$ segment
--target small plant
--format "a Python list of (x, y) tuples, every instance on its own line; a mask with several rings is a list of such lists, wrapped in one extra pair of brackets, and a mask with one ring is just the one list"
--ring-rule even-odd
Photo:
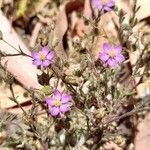
[[(138, 99), (137, 103), (128, 102), (135, 96), (137, 85), (119, 88), (121, 82), (118, 76), (122, 76), (121, 68), (128, 64), (129, 60), (128, 54), (133, 51), (135, 51), (140, 47), (130, 41), (134, 33), (132, 29), (137, 24), (137, 20), (135, 16), (138, 9), (135, 2), (134, 13), (130, 19), (129, 24), (124, 24), (125, 15), (123, 11), (115, 9), (115, 1), (111, 0), (92, 0), (91, 4), (93, 11), (98, 10), (98, 14), (93, 17), (93, 20), (83, 17), (88, 23), (91, 29), (84, 37), (78, 41), (70, 40), (67, 48), (79, 54), (80, 58), (76, 64), (72, 63), (70, 59), (64, 60), (57, 54), (57, 50), (55, 48), (61, 41), (56, 42), (53, 46), (48, 40), (45, 45), (41, 44), (40, 50), (32, 51), (31, 56), (25, 53), (21, 49), (17, 50), (19, 54), (7, 54), (0, 52), (1, 59), (8, 56), (20, 56), (29, 57), (40, 72), (38, 76), (39, 82), (43, 87), (42, 89), (29, 89), (28, 92), (31, 98), (32, 108), (26, 112), (18, 102), (13, 90), (13, 82), (9, 83), (13, 101), (22, 109), (24, 118), (23, 121), (27, 127), (22, 132), (16, 133), (15, 137), (10, 137), (8, 140), (8, 145), (15, 148), (20, 147), (31, 149), (47, 150), (50, 149), (71, 149), (71, 147), (75, 147), (77, 149), (81, 149), (84, 147), (94, 150), (101, 148), (104, 143), (112, 141), (122, 148), (126, 148), (127, 141), (125, 137), (129, 136), (129, 135), (120, 131), (118, 127), (121, 120), (132, 115), (144, 111), (142, 110), (148, 111), (148, 106), (150, 103), (148, 99), (149, 95), (148, 94), (142, 99)], [(98, 28), (98, 22), (100, 22), (102, 16), (113, 10), (119, 15), (120, 27), (118, 30), (120, 44), (113, 39), (109, 39), (106, 33), (102, 30)], [(147, 57), (149, 56), (149, 43), (146, 43), (140, 57), (137, 62), (134, 71), (130, 73), (132, 78), (134, 78), (138, 75), (138, 70), (141, 66), (142, 62), (149, 61)], [(91, 53), (91, 49), (97, 36), (105, 38), (108, 42), (103, 43), (102, 47), (99, 47), (99, 55), (95, 59)], [(45, 114), (43, 122), (38, 122), (39, 111), (37, 106), (41, 106)], [(8, 44), (5, 40), (1, 36), (1, 40)], [(144, 70), (143, 74), (148, 74), (147, 70)], [(146, 67), (149, 67), (149, 63), (146, 63)], [(136, 38), (137, 43), (141, 40)], [(127, 120), (129, 124), (131, 122)]]

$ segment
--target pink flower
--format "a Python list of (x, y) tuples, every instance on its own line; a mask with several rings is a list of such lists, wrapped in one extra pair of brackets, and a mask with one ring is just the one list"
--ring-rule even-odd
[(110, 44), (106, 43), (103, 44), (103, 49), (102, 51), (99, 55), (99, 59), (104, 62), (112, 68), (116, 67), (118, 63), (122, 63), (125, 59), (125, 57), (121, 54), (122, 48), (122, 46), (120, 45), (111, 46)]
[(47, 103), (50, 110), (50, 112), (52, 116), (56, 116), (62, 113), (64, 113), (68, 111), (69, 111), (71, 104), (72, 96), (68, 94), (63, 94), (59, 92), (61, 91), (56, 90), (55, 91), (52, 97), (46, 99), (46, 103)]
[(32, 52), (33, 61), (33, 65), (44, 67), (45, 67), (49, 66), (52, 62), (53, 57), (54, 59), (55, 53), (54, 51), (49, 51), (48, 47), (46, 46), (44, 47), (43, 47), (41, 51), (37, 52)]
[(92, 0), (92, 4), (93, 8), (100, 10), (103, 10), (107, 12), (111, 11), (112, 9), (115, 5), (115, 4), (114, 0)]

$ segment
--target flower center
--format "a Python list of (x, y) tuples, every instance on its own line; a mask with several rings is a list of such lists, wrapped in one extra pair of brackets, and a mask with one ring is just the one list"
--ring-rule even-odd
[(61, 104), (62, 104), (60, 100), (55, 99), (53, 102), (53, 105), (57, 107), (61, 106)]
[(112, 58), (116, 56), (116, 53), (114, 49), (111, 49), (108, 53), (108, 55)]
[(41, 52), (39, 52), (40, 60), (45, 60), (46, 56)]
[(107, 0), (101, 0), (101, 4), (104, 5), (109, 1)]

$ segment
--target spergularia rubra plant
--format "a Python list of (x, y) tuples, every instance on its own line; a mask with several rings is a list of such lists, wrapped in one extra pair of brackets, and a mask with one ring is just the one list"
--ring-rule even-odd
[(55, 55), (55, 52), (53, 51), (49, 51), (49, 49), (46, 45), (45, 47), (43, 47), (41, 51), (37, 52), (32, 52), (33, 61), (33, 65), (44, 67), (48, 67), (52, 62), (53, 59)]
[(92, 0), (92, 5), (95, 9), (102, 10), (106, 11), (107, 12), (111, 11), (115, 5), (115, 2), (112, 0)]
[[(7, 44), (19, 53), (9, 54), (0, 50), (0, 58), (14, 56), (25, 56), (31, 59), (34, 66), (26, 69), (32, 74), (31, 68), (36, 66), (40, 70), (33, 72), (33, 78), (25, 74), (26, 78), (19, 73), (25, 73), (14, 69), (14, 74), (7, 72), (3, 60), (1, 64), (2, 80), (7, 83), (12, 95), (9, 99), (16, 103), (15, 108), (20, 108), (24, 113), (14, 118), (14, 114), (8, 118), (8, 126), (2, 110), (0, 114), (1, 123), (4, 124), (0, 129), (10, 135), (9, 125), (13, 123), (17, 124), (15, 131), (9, 138), (5, 138), (8, 142), (0, 145), (12, 145), (12, 149), (23, 148), (44, 150), (47, 149), (101, 149), (105, 149), (105, 143), (111, 141), (116, 144), (120, 149), (126, 149), (133, 140), (132, 128), (130, 130), (125, 123), (132, 123), (132, 119), (130, 119), (130, 115), (135, 115), (136, 112), (143, 117), (143, 109), (145, 113), (149, 111), (148, 106), (150, 105), (149, 96), (149, 84), (142, 82), (148, 81), (149, 74), (148, 70), (149, 66), (148, 63), (150, 59), (149, 50), (149, 37), (147, 32), (140, 34), (132, 28), (137, 24), (136, 13), (140, 7), (135, 4), (130, 18), (127, 25), (124, 21), (126, 14), (123, 9), (119, 10), (115, 4), (115, 0), (90, 0), (87, 4), (86, 0), (84, 5), (75, 1), (62, 1), (58, 4), (52, 0), (52, 6), (57, 6), (54, 12), (63, 5), (64, 10), (53, 16), (45, 16), (45, 12), (49, 7), (40, 11), (40, 14), (34, 17), (33, 23), (31, 17), (29, 20), (34, 26), (40, 36), (36, 36), (37, 47), (43, 47), (37, 51), (33, 51), (31, 55), (26, 53), (19, 46), (19, 50), (12, 45)], [(23, 81), (27, 87), (27, 91), (31, 102), (24, 103), (20, 102), (14, 92), (13, 87), (14, 75), (18, 81)], [(134, 57), (137, 62), (133, 64), (131, 54), (140, 50), (140, 55)], [(8, 44), (0, 33), (0, 45), (3, 43)], [(84, 36), (80, 36), (78, 28), (83, 30)], [(122, 126), (128, 129), (127, 133), (119, 128)], [(144, 93), (138, 94), (141, 88), (146, 89)], [(74, 19), (72, 12), (76, 15), (75, 19), (79, 19), (82, 24)], [(55, 52), (46, 46), (42, 45), (48, 45), (53, 48)], [(140, 82), (136, 83), (136, 77), (140, 78)], [(124, 54), (129, 57), (126, 63)], [(40, 24), (41, 30), (37, 29), (37, 24)], [(117, 41), (121, 42), (118, 44), (111, 44)], [(10, 65), (11, 61), (8, 61), (8, 70)], [(34, 31), (30, 39), (34, 38)], [(98, 45), (103, 45), (100, 50)], [(141, 67), (146, 68), (141, 72)], [(38, 79), (35, 81), (31, 80), (34, 78)], [(111, 28), (114, 22), (114, 29)], [(104, 43), (104, 41), (111, 41), (111, 43), (108, 42)], [(14, 106), (10, 108), (14, 111)], [(82, 11), (76, 12), (76, 9)], [(61, 91), (63, 90), (67, 91), (67, 93)], [(112, 13), (104, 13), (112, 11)], [(19, 78), (15, 75), (19, 74)], [(114, 6), (117, 9), (113, 10)], [(30, 83), (31, 88), (28, 88)], [(12, 123), (9, 120), (12, 119)]]
[(125, 59), (125, 57), (121, 54), (122, 48), (122, 46), (121, 45), (117, 45), (113, 46), (108, 43), (104, 43), (103, 45), (103, 49), (101, 53), (100, 51), (99, 58), (99, 59), (105, 63), (110, 67), (112, 68), (116, 67), (118, 63), (122, 63)]
[(52, 116), (56, 116), (60, 114), (62, 114), (68, 111), (69, 111), (71, 104), (72, 96), (68, 94), (62, 94), (59, 90), (55, 90), (55, 91), (52, 97), (46, 98), (46, 103), (47, 103), (50, 110), (50, 112)]

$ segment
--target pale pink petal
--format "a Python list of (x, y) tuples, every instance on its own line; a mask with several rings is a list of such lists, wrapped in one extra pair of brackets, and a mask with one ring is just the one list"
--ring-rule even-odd
[(105, 62), (106, 61), (109, 59), (109, 55), (108, 55), (105, 53), (101, 53), (99, 56), (100, 59)]
[(111, 45), (107, 43), (104, 43), (103, 46), (103, 51), (102, 52), (107, 54), (111, 49)]
[(101, 9), (102, 7), (101, 2), (100, 4), (100, 0), (92, 0), (92, 6), (97, 9)]
[(48, 98), (47, 97), (46, 102), (48, 105), (53, 106), (53, 99), (52, 98)]
[(42, 61), (37, 59), (35, 59), (35, 61), (34, 59), (32, 64), (37, 66), (42, 65)]
[(34, 60), (35, 59), (40, 59), (39, 54), (36, 52), (32, 52), (31, 54)]
[(66, 103), (72, 100), (72, 96), (70, 95), (64, 95), (63, 97), (62, 95), (61, 101), (62, 103)]
[(62, 95), (61, 94), (59, 91), (60, 90), (55, 90), (54, 94), (54, 98), (58, 99), (56, 100), (61, 100)]
[(41, 52), (43, 52), (41, 53), (45, 55), (45, 56), (49, 53), (49, 49), (46, 45), (45, 47), (43, 47)]
[(57, 107), (51, 107), (50, 110), (52, 116), (57, 116), (60, 112), (59, 108)]
[(121, 53), (122, 49), (122, 46), (121, 45), (117, 45), (113, 47), (115, 48), (114, 49), (116, 53), (117, 54)]
[(46, 59), (50, 60), (55, 56), (55, 52), (53, 51), (51, 51), (46, 57)]
[(116, 67), (117, 64), (115, 60), (113, 59), (109, 59), (107, 62), (108, 65), (112, 68)]
[(120, 54), (118, 55), (114, 58), (116, 61), (120, 63), (124, 61), (125, 59), (126, 58), (122, 55)]
[(69, 105), (68, 104), (64, 104), (60, 106), (60, 111), (64, 113), (68, 111), (69, 109)]
[(51, 63), (51, 61), (49, 60), (45, 60), (42, 62), (42, 66), (46, 67), (50, 65)]
[(114, 1), (110, 1), (106, 4), (108, 8), (109, 7), (113, 7), (115, 4), (115, 2)]
[(104, 6), (104, 10), (108, 12), (113, 10), (112, 9), (111, 7), (110, 7)]

